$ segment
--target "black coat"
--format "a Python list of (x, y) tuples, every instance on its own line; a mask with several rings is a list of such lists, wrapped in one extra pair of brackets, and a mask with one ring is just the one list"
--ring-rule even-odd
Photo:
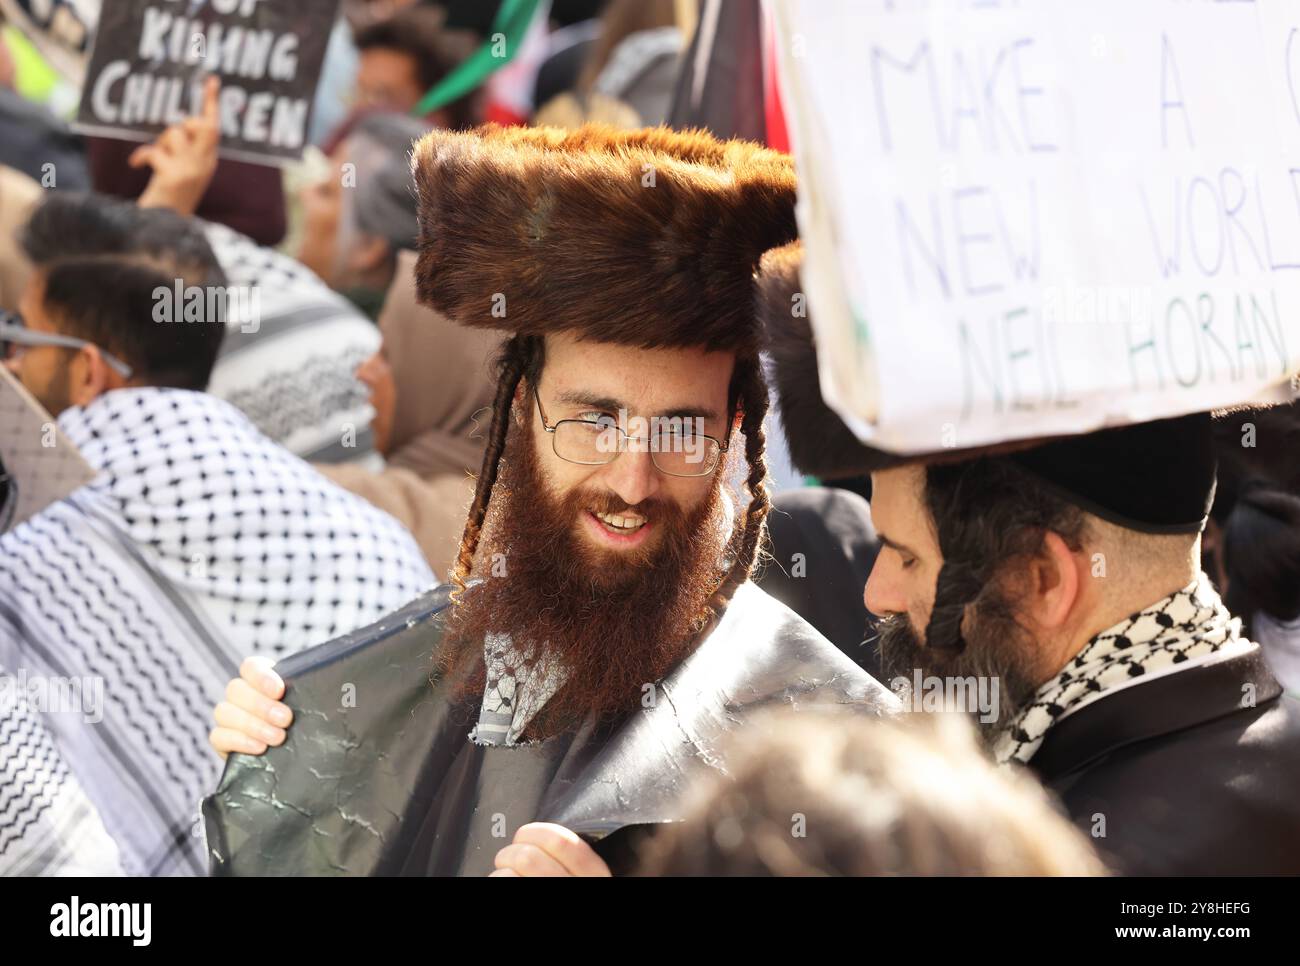
[(1283, 694), (1258, 649), (1137, 684), (1092, 703), (1052, 727), (1029, 765), (1062, 800), (1071, 818), (1086, 832), (1113, 869), (1122, 874), (1210, 875), (1300, 873), (1300, 701)]

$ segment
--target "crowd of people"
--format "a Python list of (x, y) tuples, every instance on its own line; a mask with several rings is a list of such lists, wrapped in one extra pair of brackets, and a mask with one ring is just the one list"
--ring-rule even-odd
[[(143, 145), (76, 133), (31, 78), (38, 55), (16, 28), (0, 26), (0, 343), (6, 368), (93, 470), (93, 480), (0, 532), (0, 869), (5, 875), (408, 874), (581, 875), (1043, 875), (1300, 873), (1300, 407), (1190, 415), (1008, 449), (901, 457), (863, 444), (822, 400), (811, 320), (790, 310), (803, 268), (790, 155), (755, 140), (754, 117), (725, 127), (685, 82), (703, 61), (697, 4), (608, 0), (543, 3), (523, 56), (432, 109), (426, 95), (492, 43), (505, 2), (347, 2), (329, 42), (305, 159), (283, 168), (220, 157), (219, 81), (208, 78), (202, 111)], [(962, 707), (930, 682), (970, 682)], [(15, 467), (6, 468), (0, 506), (13, 504)], [(186, 314), (187, 292), (223, 293)]]

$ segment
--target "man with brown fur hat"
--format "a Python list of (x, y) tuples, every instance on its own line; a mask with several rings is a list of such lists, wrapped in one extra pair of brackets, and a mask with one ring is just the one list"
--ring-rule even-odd
[[(382, 746), (384, 723), (338, 725), (324, 709), (339, 681), (356, 683), (357, 665), (338, 669), (344, 646), (326, 645), (317, 666), (287, 665), (288, 704), (308, 709), (264, 766), (236, 760), (207, 807), (210, 845), (218, 871), (486, 872), (496, 865), (519, 874), (604, 870), (574, 832), (606, 837), (601, 852), (619, 868), (630, 828), (674, 819), (677, 794), (695, 773), (722, 766), (718, 742), (757, 706), (825, 701), (873, 711), (891, 703), (887, 693), (809, 626), (749, 582), (768, 513), (763, 425), (767, 405), (751, 284), (761, 251), (794, 238), (795, 179), (789, 158), (758, 146), (662, 129), (628, 132), (589, 126), (571, 133), (542, 129), (433, 132), (418, 144), (414, 160), (421, 224), (417, 285), (422, 300), (462, 325), (506, 331), (486, 451), (455, 569), (452, 600), (433, 622), (384, 639), (386, 665), (407, 641), (424, 662), (404, 678), (410, 699), (388, 692), (382, 701), (389, 717), (412, 708), (400, 726), (428, 744), (418, 773), (393, 784), (389, 767), (404, 755)], [(284, 689), (279, 677), (251, 666), (218, 710), (217, 750), (259, 754), (285, 734), (259, 731)], [(347, 787), (368, 786), (360, 808), (367, 831), (340, 817), (335, 786), (310, 777), (334, 767), (335, 738), (375, 751), (344, 762)], [(746, 498), (725, 484), (743, 452)], [(266, 808), (265, 780), (290, 810)], [(427, 676), (431, 640), (434, 666), (432, 701)]]

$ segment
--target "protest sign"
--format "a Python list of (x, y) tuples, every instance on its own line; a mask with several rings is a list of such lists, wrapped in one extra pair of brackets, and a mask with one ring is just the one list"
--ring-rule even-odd
[(172, 0), (118, 0), (105, 6), (101, 14), (75, 127), (85, 132), (134, 140), (149, 140), (169, 125), (200, 111), (203, 78), (210, 72), (221, 77), (221, 155), (269, 164), (300, 158), (306, 144), (314, 95), (339, 0), (199, 0), (183, 3)]
[(823, 394), (861, 439), (905, 454), (1067, 433), (1244, 403), (1289, 398), (1300, 363), (1300, 7), (1277, 0), (1243, 4), (1195, 0), (998, 2), (986, 0), (783, 0), (776, 7), (782, 81), (800, 183), (799, 220), (806, 253), (803, 282), (818, 344)]

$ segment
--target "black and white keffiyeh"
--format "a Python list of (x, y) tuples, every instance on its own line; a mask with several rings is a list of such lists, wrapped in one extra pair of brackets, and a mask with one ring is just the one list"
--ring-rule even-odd
[(98, 876), (122, 874), (117, 847), (105, 829), (100, 816), (68, 768), (52, 737), (27, 705), (15, 678), (0, 669), (0, 876)]
[(478, 744), (511, 746), (518, 744), (523, 731), (563, 682), (564, 675), (558, 666), (544, 657), (538, 661), (524, 660), (513, 647), (510, 638), (504, 635), (489, 635), (485, 645), (486, 685), (478, 722), (469, 737)]
[(1248, 650), (1255, 646), (1240, 636), (1241, 622), (1230, 616), (1204, 573), (1197, 581), (1093, 637), (1056, 677), (1039, 688), (1032, 699), (994, 740), (994, 757), (1000, 762), (1030, 762), (1052, 725), (1095, 701), (1118, 690), (1202, 663), (1214, 656)]
[(95, 706), (38, 708), (62, 758), (101, 816), (128, 874), (204, 874), (206, 867), (196, 810), (219, 776), (220, 762), (206, 744), (212, 710), (246, 654), (281, 656), (364, 626), (401, 607), (436, 582), (413, 539), (395, 520), (327, 480), (262, 434), (232, 405), (205, 393), (149, 388), (118, 389), (60, 415), (59, 426), (98, 473), (93, 481), (0, 537), (0, 670), (30, 682), (99, 685), (78, 692), (102, 696)]
[(383, 463), (374, 451), (370, 424), (373, 414), (366, 389), (354, 376), (357, 366), (376, 351), (381, 339), (376, 325), (343, 296), (335, 292), (302, 263), (222, 225), (205, 222), (204, 231), (233, 292), (226, 334), (207, 391), (234, 404), (268, 437), (308, 461), (323, 463), (360, 463), (378, 469)]
[(60, 416), (60, 427), (100, 475), (80, 495), (103, 506), (135, 546), (142, 549), (172, 587), (188, 592), (197, 606), (241, 653), (266, 653), (277, 657), (324, 641), (383, 617), (437, 583), (409, 533), (390, 517), (337, 486), (261, 434), (236, 407), (205, 393), (150, 388), (118, 390)]

